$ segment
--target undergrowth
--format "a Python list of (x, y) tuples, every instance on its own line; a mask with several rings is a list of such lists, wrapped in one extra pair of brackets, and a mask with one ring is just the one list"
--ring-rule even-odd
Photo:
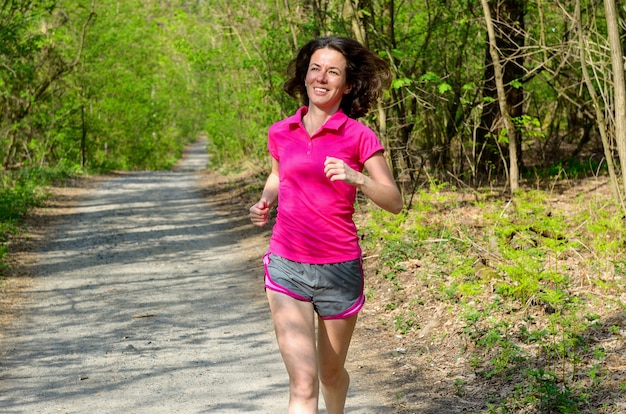
[[(571, 189), (565, 196), (537, 190), (521, 192), (512, 199), (494, 198), (488, 193), (465, 194), (457, 189), (439, 185), (433, 185), (416, 196), (412, 209), (395, 217), (375, 208), (368, 212), (366, 222), (361, 224), (363, 245), (367, 256), (378, 258), (377, 273), (391, 294), (380, 322), (392, 325), (397, 334), (417, 337), (425, 315), (420, 317), (420, 307), (425, 301), (445, 311), (457, 326), (460, 346), (458, 352), (464, 356), (476, 380), (457, 379), (454, 385), (458, 395), (466, 389), (483, 389), (481, 413), (618, 413), (617, 396), (626, 389), (626, 378), (622, 375), (626, 316), (625, 294), (626, 264), (625, 221), (608, 195), (583, 194)], [(370, 289), (369, 296), (378, 294)]]
[(6, 262), (10, 237), (18, 233), (21, 228), (22, 220), (31, 209), (39, 205), (47, 196), (45, 187), (52, 182), (66, 179), (77, 172), (60, 169), (51, 169), (31, 168), (12, 172), (2, 172), (0, 176), (0, 281), (6, 270)]

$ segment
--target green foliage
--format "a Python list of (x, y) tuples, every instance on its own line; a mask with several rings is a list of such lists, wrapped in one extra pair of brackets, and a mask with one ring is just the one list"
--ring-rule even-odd
[(554, 412), (568, 414), (579, 413), (579, 405), (583, 400), (582, 396), (578, 395), (566, 385), (559, 385), (559, 381), (558, 376), (554, 373), (545, 371), (540, 369), (529, 371), (529, 375), (533, 380), (531, 391), (538, 401), (538, 406), (541, 412)]
[(44, 186), (53, 181), (67, 179), (71, 173), (61, 169), (52, 169), (31, 168), (21, 170), (15, 173), (2, 175), (0, 183), (0, 221), (4, 223), (13, 223), (23, 218), (31, 208), (40, 204), (46, 196)]
[(38, 198), (35, 191), (37, 188), (30, 183), (16, 183), (13, 187), (5, 188), (0, 191), (0, 220), (4, 222), (13, 222), (23, 217), (31, 207), (37, 204)]
[[(206, 129), (216, 164), (240, 165), (243, 159), (256, 162), (265, 156), (265, 135), (269, 125), (295, 110), (300, 103), (284, 95), (285, 68), (299, 46), (312, 37), (333, 34), (352, 36), (355, 25), (361, 25), (366, 43), (391, 63), (394, 78), (385, 102), (389, 153), (414, 175), (421, 166), (440, 177), (447, 171), (464, 178), (475, 176), (480, 163), (485, 162), (489, 171), (502, 171), (493, 159), (481, 160), (481, 144), (473, 141), (484, 104), (494, 100), (485, 90), (484, 30), (479, 2), (405, 2), (390, 10), (386, 2), (374, 1), (362, 4), (353, 20), (340, 3), (326, 3), (321, 10), (310, 3), (209, 0), (204, 2), (98, 1), (91, 11), (91, 0), (9, 2), (0, 15), (2, 38), (0, 45), (0, 105), (5, 115), (0, 126), (0, 154), (4, 166), (72, 164), (98, 170), (166, 168), (174, 163), (184, 145)], [(557, 52), (549, 62), (552, 70), (537, 72), (534, 65), (546, 63), (545, 50), (559, 50), (564, 44), (567, 16), (550, 4), (529, 4), (524, 7), (528, 47), (525, 71), (534, 75), (509, 79), (510, 90), (523, 90), (527, 100), (523, 113), (514, 118), (525, 148), (524, 156), (542, 155), (546, 148), (588, 126), (577, 124), (571, 108), (588, 106), (584, 96), (571, 95), (556, 89), (579, 90), (570, 80), (580, 78), (567, 63), (568, 71), (556, 70), (563, 66)], [(537, 159), (528, 160), (535, 175), (560, 174), (563, 167), (571, 177), (598, 167), (558, 159), (553, 172)], [(500, 127), (490, 135), (506, 146), (509, 137)], [(593, 39), (601, 40), (604, 28), (601, 20)], [(582, 7), (585, 18), (592, 18), (590, 8)]]
[[(484, 104), (494, 100), (485, 90), (484, 28), (479, 18), (481, 8), (478, 2), (405, 2), (390, 10), (386, 2), (374, 1), (362, 4), (353, 21), (340, 2), (317, 8), (311, 3), (208, 0), (203, 2), (97, 1), (91, 11), (91, 0), (9, 2), (0, 15), (2, 38), (0, 45), (0, 106), (4, 117), (0, 124), (0, 155), (4, 166), (69, 164), (95, 170), (169, 168), (181, 153), (181, 148), (206, 130), (215, 165), (241, 165), (242, 161), (258, 162), (266, 156), (266, 131), (270, 124), (293, 112), (299, 104), (282, 91), (286, 68), (299, 46), (312, 37), (334, 34), (352, 36), (355, 25), (361, 24), (367, 45), (391, 63), (394, 77), (385, 103), (388, 152), (413, 177), (421, 167), (440, 178), (449, 172), (461, 178), (476, 177), (482, 144), (473, 141)], [(588, 105), (577, 96), (565, 95), (555, 85), (577, 91), (577, 86), (565, 84), (578, 75), (556, 70), (555, 80), (542, 75), (512, 78), (508, 84), (511, 90), (523, 89), (527, 101), (522, 114), (514, 118), (527, 154), (541, 154), (564, 136), (573, 136), (586, 125), (576, 125), (570, 109)], [(546, 60), (541, 49), (559, 50), (567, 23), (559, 9), (548, 5), (530, 4), (525, 8), (529, 48), (526, 70), (534, 74), (532, 65)], [(572, 162), (558, 159), (553, 171), (538, 160), (530, 159), (534, 175), (561, 174), (564, 168), (571, 178), (594, 170), (599, 164), (590, 166), (573, 157)], [(490, 135), (506, 146), (509, 137), (500, 127)], [(486, 170), (501, 173), (497, 160), (485, 159)], [(557, 54), (549, 63), (561, 68)], [(369, 125), (378, 127), (373, 117)]]
[[(462, 193), (432, 182), (429, 189), (418, 192), (413, 208), (397, 218), (376, 210), (365, 225), (363, 245), (367, 255), (376, 254), (379, 261), (378, 273), (389, 299), (382, 320), (402, 335), (419, 334), (421, 325), (431, 318), (420, 311), (420, 303), (428, 303), (428, 311), (446, 309), (451, 315), (449, 323), (458, 323), (464, 346), (462, 355), (479, 379), (471, 387), (498, 385), (503, 391), (487, 398), (490, 404), (489, 413), (530, 412), (576, 413), (593, 411), (590, 400), (594, 395), (605, 392), (609, 379), (615, 387), (616, 376), (607, 367), (610, 355), (616, 356), (599, 342), (599, 337), (613, 337), (607, 345), (621, 337), (623, 317), (618, 317), (619, 323), (607, 320), (607, 314), (623, 315), (625, 307), (620, 298), (624, 293), (626, 245), (621, 241), (625, 231), (623, 217), (616, 213), (616, 206), (601, 196), (578, 195), (575, 189), (566, 197), (545, 191), (529, 190), (521, 192), (511, 200), (490, 199), (493, 195), (488, 191), (475, 193), (470, 202)], [(430, 337), (429, 346), (437, 347), (437, 341)], [(420, 262), (417, 267), (411, 265), (411, 260)]]
[(22, 220), (32, 208), (40, 205), (47, 196), (45, 186), (54, 181), (61, 181), (76, 173), (61, 168), (53, 169), (30, 168), (11, 173), (6, 173), (0, 176), (0, 272), (6, 268), (5, 262), (8, 252), (8, 244), (10, 237), (19, 233)]
[(1, 168), (8, 164), (15, 164), (20, 161), (11, 153), (15, 150), (15, 135), (22, 133), (26, 127), (23, 119), (35, 99), (41, 63), (38, 63), (38, 57), (42, 53), (48, 42), (44, 33), (35, 29), (41, 20), (50, 16), (50, 12), (54, 5), (53, 1), (25, 1), (21, 2), (9, 2), (0, 9), (0, 58), (2, 62), (0, 69), (0, 153)]
[[(511, 202), (489, 201), (497, 194), (477, 191), (463, 200), (457, 200), (458, 191), (445, 183), (452, 176), (472, 185), (503, 178), (508, 133), (489, 112), (496, 100), (489, 92), (491, 77), (485, 55), (485, 35), (480, 2), (402, 2), (389, 9), (389, 1), (362, 2), (354, 21), (344, 11), (345, 2), (327, 2), (319, 9), (312, 2), (204, 1), (97, 1), (93, 11), (90, 0), (30, 0), (6, 3), (0, 11), (0, 151), (3, 182), (0, 191), (0, 234), (5, 242), (22, 216), (44, 196), (41, 186), (59, 170), (69, 174), (117, 169), (166, 169), (175, 163), (184, 145), (205, 131), (213, 165), (231, 169), (267, 159), (266, 133), (270, 124), (293, 113), (300, 104), (282, 91), (286, 68), (300, 46), (313, 37), (334, 34), (354, 37), (352, 29), (360, 24), (367, 45), (391, 64), (394, 79), (382, 105), (386, 121), (384, 139), (394, 170), (409, 188), (416, 188), (413, 209), (396, 217), (375, 209), (362, 231), (363, 247), (380, 260), (379, 276), (390, 286), (392, 297), (387, 305), (396, 331), (409, 336), (421, 325), (413, 308), (427, 297), (455, 310), (463, 309), (464, 335), (473, 365), (482, 378), (497, 379), (514, 376), (521, 386), (500, 401), (491, 401), (494, 410), (572, 412), (586, 400), (577, 383), (555, 367), (564, 362), (577, 370), (585, 348), (600, 357), (587, 335), (595, 322), (579, 315), (597, 296), (581, 294), (581, 288), (597, 289), (603, 295), (623, 291), (625, 226), (623, 216), (613, 204), (580, 197), (576, 215), (560, 211), (550, 201), (553, 194), (522, 190)], [(525, 57), (520, 75), (507, 80), (508, 92), (524, 91), (523, 111), (513, 119), (520, 137), (529, 180), (570, 179), (604, 172), (605, 162), (573, 156), (568, 149), (582, 144), (585, 130), (592, 144), (597, 133), (585, 108), (592, 107), (580, 84), (580, 65), (573, 50), (569, 4), (532, 3), (524, 4)], [(602, 14), (589, 2), (582, 2), (584, 29), (589, 36), (589, 58), (599, 60), (597, 67), (607, 66), (607, 55), (597, 53), (604, 41)], [(577, 371), (594, 385), (603, 379), (602, 357), (592, 366)], [(454, 212), (471, 207), (478, 223), (460, 226)], [(492, 144), (500, 145), (495, 160), (485, 156)], [(424, 190), (416, 182), (425, 172), (429, 176)], [(375, 130), (381, 117), (364, 119)], [(502, 48), (505, 61), (518, 51)], [(610, 303), (624, 311), (623, 301), (616, 297)], [(585, 276), (573, 274), (572, 266), (584, 268)], [(487, 128), (486, 143), (476, 139)], [(417, 272), (410, 284), (403, 277)], [(504, 15), (512, 2), (501, 4)], [(0, 242), (0, 260), (7, 247)], [(480, 177), (481, 166), (489, 177)], [(604, 86), (599, 72), (598, 87)], [(417, 283), (421, 290), (408, 289)]]
[(371, 210), (372, 219), (361, 228), (361, 238), (365, 246), (381, 245), (380, 255), (385, 267), (394, 268), (401, 262), (409, 259), (416, 258), (421, 238), (419, 234), (421, 227), (417, 225), (405, 230), (406, 215), (394, 215), (381, 209)]
[(195, 138), (203, 126), (203, 118), (206, 114), (206, 97), (196, 88), (203, 88), (206, 82), (197, 63), (198, 56), (195, 49), (201, 47), (193, 42), (195, 17), (176, 7), (167, 7), (149, 2), (132, 1), (120, 3), (111, 1), (99, 4), (99, 18), (88, 33), (83, 65), (76, 75), (76, 101), (85, 108), (84, 121), (76, 122), (73, 130), (68, 131), (77, 143), (84, 128), (88, 131), (86, 146), (87, 161), (93, 169), (163, 169), (173, 165), (182, 152), (182, 147)]
[(403, 314), (399, 315), (394, 318), (394, 326), (395, 330), (401, 334), (405, 334), (409, 332), (414, 331), (417, 327), (417, 323), (415, 319), (415, 315), (410, 313), (407, 315)]
[[(8, 13), (0, 22), (3, 35), (0, 54), (6, 64), (0, 66), (0, 107), (11, 109), (0, 122), (0, 154), (4, 165), (81, 166), (94, 170), (127, 169), (163, 169), (173, 165), (181, 154), (183, 146), (196, 138), (203, 127), (210, 97), (206, 93), (207, 79), (200, 52), (206, 45), (198, 16), (187, 12), (183, 6), (162, 5), (157, 2), (129, 1), (123, 2), (109, 1), (95, 2), (95, 9), (91, 10), (91, 1), (69, 2), (60, 0), (45, 2), (24, 2), (21, 12), (15, 1), (1, 12)], [(13, 35), (5, 38), (5, 31)]]

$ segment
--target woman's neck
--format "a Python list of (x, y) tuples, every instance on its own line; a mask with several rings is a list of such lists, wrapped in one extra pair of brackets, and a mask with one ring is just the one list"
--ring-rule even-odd
[(318, 108), (314, 106), (309, 106), (307, 113), (303, 116), (302, 121), (309, 135), (310, 136), (314, 135), (337, 111), (336, 109), (331, 113), (325, 111)]

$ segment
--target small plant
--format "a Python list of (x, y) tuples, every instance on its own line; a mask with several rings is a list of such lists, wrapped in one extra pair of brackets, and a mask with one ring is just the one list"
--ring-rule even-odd
[(522, 341), (527, 344), (539, 344), (544, 343), (548, 336), (548, 332), (544, 329), (531, 331), (526, 328), (526, 326), (521, 326), (519, 335)]
[(416, 329), (418, 325), (415, 319), (415, 312), (409, 312), (408, 314), (404, 314), (398, 315), (394, 317), (394, 326), (395, 330), (401, 334), (405, 334)]
[(0, 244), (0, 282), (2, 281), (2, 277), (7, 268), (7, 266), (5, 262), (7, 256), (8, 248), (5, 244), (1, 243)]
[(396, 266), (396, 271), (387, 273), (384, 278), (391, 282), (395, 291), (401, 291), (405, 289), (401, 286), (401, 285), (399, 280), (397, 276), (397, 271), (401, 271), (406, 270), (400, 266)]
[(529, 377), (533, 380), (531, 389), (528, 392), (537, 398), (539, 412), (552, 413), (574, 414), (579, 412), (579, 405), (583, 400), (580, 395), (576, 395), (574, 391), (566, 385), (560, 384), (557, 375), (552, 372), (541, 369), (529, 370)]
[(454, 382), (455, 393), (456, 395), (461, 397), (465, 394), (464, 387), (466, 383), (466, 381), (461, 378), (456, 378)]

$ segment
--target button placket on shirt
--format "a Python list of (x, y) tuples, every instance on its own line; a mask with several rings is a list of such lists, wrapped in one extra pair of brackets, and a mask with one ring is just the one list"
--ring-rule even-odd
[(304, 132), (307, 140), (307, 145), (306, 154), (307, 156), (311, 156), (312, 150), (312, 141), (313, 137), (309, 136), (308, 132), (307, 132), (303, 122), (301, 120), (300, 125), (300, 129), (301, 127)]

